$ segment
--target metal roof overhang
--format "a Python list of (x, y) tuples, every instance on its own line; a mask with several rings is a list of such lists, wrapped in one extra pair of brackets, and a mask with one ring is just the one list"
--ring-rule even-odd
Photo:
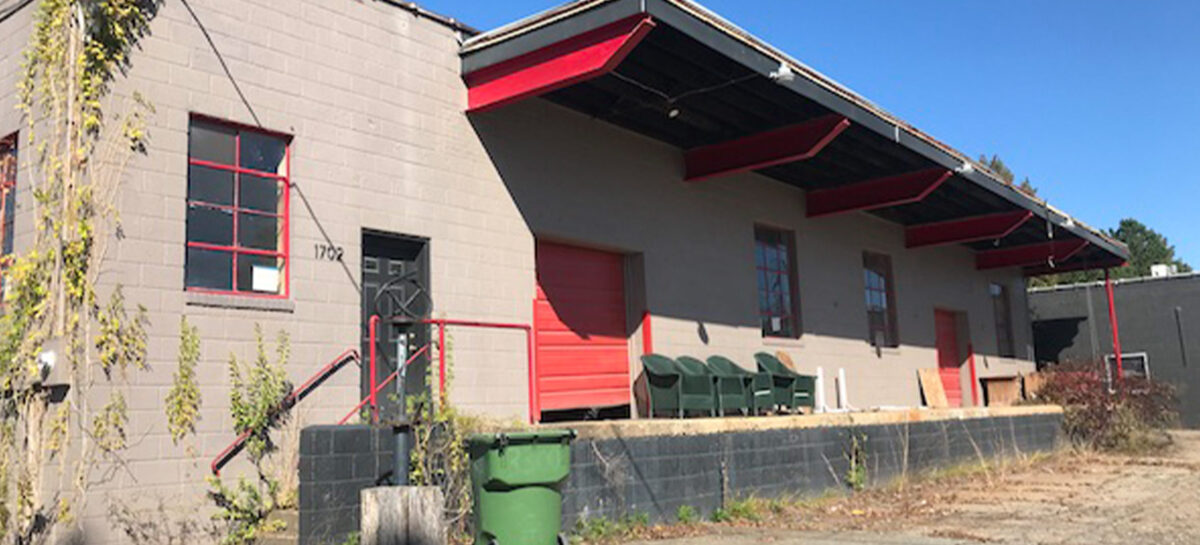
[[(536, 96), (681, 148), (688, 168), (680, 177), (695, 182), (749, 169), (806, 191), (810, 217), (862, 210), (904, 226), (909, 248), (959, 242), (977, 251), (977, 268), (1022, 267), (1027, 275), (1120, 266), (1130, 258), (1127, 247), (991, 175), (966, 157), (699, 6), (685, 0), (580, 0), (467, 40), (462, 49), (463, 72), (470, 91), (469, 113), (479, 112)], [(787, 66), (795, 77), (777, 77), (782, 66)]]

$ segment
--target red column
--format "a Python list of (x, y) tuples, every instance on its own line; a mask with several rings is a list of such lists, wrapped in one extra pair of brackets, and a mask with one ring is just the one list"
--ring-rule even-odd
[(651, 320), (651, 314), (649, 310), (645, 310), (642, 319), (642, 334), (643, 354), (649, 354), (653, 353), (653, 342)]
[(977, 372), (975, 355), (972, 343), (968, 343), (968, 348), (969, 366), (971, 386), (972, 403), (975, 408), (980, 406), (979, 384)]
[(377, 395), (377, 329), (381, 318), (377, 315), (371, 315), (368, 326), (369, 332), (369, 397), (371, 420), (372, 423), (377, 422), (378, 418)]
[(1109, 269), (1105, 269), (1105, 284), (1108, 302), (1109, 319), (1112, 332), (1112, 340), (1116, 363), (1116, 379), (1119, 385), (1123, 379), (1123, 372), (1122, 357), (1119, 333), (1118, 321), (1115, 304), (1114, 296), (1114, 292)]

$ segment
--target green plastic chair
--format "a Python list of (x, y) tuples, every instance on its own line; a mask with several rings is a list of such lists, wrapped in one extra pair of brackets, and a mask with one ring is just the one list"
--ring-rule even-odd
[(675, 359), (683, 373), (683, 404), (685, 409), (706, 410), (710, 416), (716, 416), (720, 406), (716, 378), (708, 367), (701, 360), (687, 356), (682, 356)]
[(772, 393), (772, 400), (774, 404), (793, 411), (800, 407), (814, 407), (815, 377), (796, 373), (785, 366), (772, 354), (761, 352), (754, 355), (759, 371), (758, 383), (764, 386), (768, 385)]
[(652, 419), (661, 411), (671, 411), (672, 416), (682, 417), (681, 395), (683, 378), (675, 361), (667, 357), (656, 354), (641, 355), (649, 405), (648, 414)]
[(717, 387), (718, 409), (723, 416), (730, 409), (737, 409), (745, 411), (749, 414), (756, 414), (760, 399), (764, 407), (770, 405), (771, 395), (769, 388), (757, 393), (754, 386), (755, 374), (747, 371), (729, 359), (722, 356), (712, 356), (707, 359), (707, 365), (714, 375)]

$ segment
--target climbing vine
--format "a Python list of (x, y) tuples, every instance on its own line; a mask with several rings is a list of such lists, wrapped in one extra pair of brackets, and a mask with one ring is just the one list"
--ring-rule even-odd
[(236, 431), (247, 434), (243, 447), (256, 471), (253, 479), (241, 477), (234, 486), (228, 486), (218, 477), (209, 477), (210, 490), (208, 494), (217, 507), (213, 519), (225, 523), (226, 531), (221, 543), (225, 545), (243, 545), (253, 543), (264, 533), (282, 529), (282, 524), (269, 518), (278, 507), (281, 489), (280, 480), (267, 469), (267, 458), (277, 449), (269, 434), (284, 424), (288, 416), (286, 400), (290, 390), (285, 368), (290, 355), (290, 340), (285, 331), (279, 331), (274, 362), (269, 359), (260, 326), (256, 326), (257, 353), (253, 362), (243, 363), (234, 355), (230, 355), (229, 370), (232, 387), (230, 393), (230, 409)]
[(189, 324), (185, 315), (181, 318), (180, 331), (180, 345), (178, 357), (178, 366), (174, 374), (172, 386), (165, 400), (165, 406), (168, 428), (174, 443), (177, 444), (188, 435), (194, 433), (196, 424), (199, 419), (199, 411), (201, 403), (201, 394), (197, 383), (196, 369), (200, 356), (200, 338), (197, 328)]
[[(6, 273), (7, 292), (0, 325), (0, 492), (0, 539), (7, 544), (44, 543), (57, 526), (71, 521), (83, 510), (88, 489), (120, 467), (120, 454), (127, 446), (128, 419), (124, 388), (129, 371), (145, 368), (147, 316), (144, 307), (128, 313), (122, 291), (117, 286), (103, 303), (97, 288), (99, 266), (118, 226), (113, 204), (128, 160), (146, 149), (145, 115), (152, 110), (138, 95), (123, 100), (110, 96), (111, 85), (130, 67), (130, 54), (147, 32), (159, 5), (154, 0), (40, 0), (35, 4), (33, 30), (25, 52), (18, 92), (33, 157), (30, 177), (34, 208), (34, 236), (31, 245), (15, 258)], [(62, 485), (51, 490), (46, 486), (49, 469), (57, 467)]]

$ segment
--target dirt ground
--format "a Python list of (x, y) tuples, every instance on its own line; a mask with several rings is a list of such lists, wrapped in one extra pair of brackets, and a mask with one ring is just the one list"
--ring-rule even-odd
[(984, 543), (1058, 545), (1200, 544), (1200, 432), (1177, 432), (1174, 446), (1152, 456), (1130, 457), (1108, 455), (1064, 453), (1040, 461), (1014, 464), (1004, 468), (950, 475), (900, 487), (896, 486), (831, 500), (764, 507), (759, 521), (744, 520), (730, 524), (704, 524), (691, 527), (689, 537), (633, 542), (639, 545), (748, 545), (756, 542), (783, 545), (842, 545), (874, 543), (897, 545), (940, 545)]

